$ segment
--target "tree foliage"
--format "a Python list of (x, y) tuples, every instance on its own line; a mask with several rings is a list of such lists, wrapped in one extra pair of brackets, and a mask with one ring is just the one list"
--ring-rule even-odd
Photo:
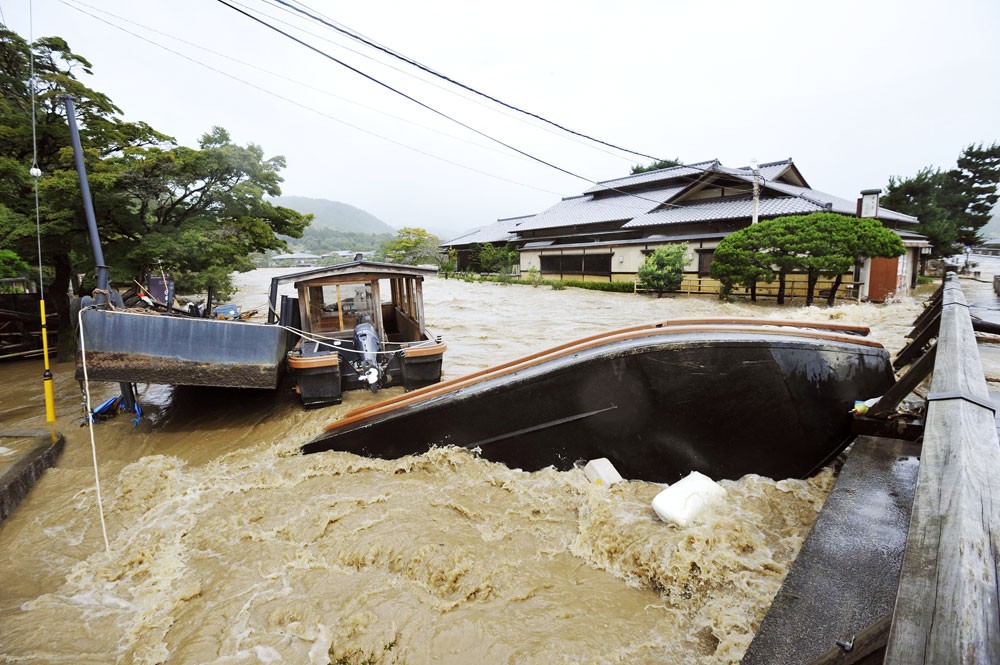
[[(263, 197), (280, 195), (279, 172), (285, 165), (282, 157), (265, 158), (260, 146), (237, 146), (222, 128), (211, 129), (196, 149), (177, 146), (171, 138), (142, 123), (124, 122), (120, 110), (104, 95), (89, 88), (76, 78), (79, 73), (91, 74), (89, 62), (73, 52), (62, 38), (44, 38), (35, 42), (35, 122), (38, 141), (37, 164), (43, 173), (39, 181), (42, 259), (52, 275), (50, 288), (63, 321), (69, 319), (68, 293), (71, 276), (94, 266), (62, 97), (67, 93), (74, 98), (90, 188), (106, 262), (111, 268), (112, 283), (129, 284), (150, 271), (170, 271), (181, 290), (198, 289), (211, 284), (221, 291), (228, 287), (231, 271), (251, 269), (248, 254), (286, 246), (276, 234), (298, 237), (310, 218), (266, 202)], [(32, 162), (32, 87), (29, 77), (29, 46), (18, 34), (0, 27), (0, 236), (0, 243), (24, 257), (34, 256), (35, 236), (33, 182), (28, 173)]]
[(760, 250), (769, 244), (765, 237), (768, 228), (759, 223), (734, 232), (722, 239), (714, 252), (709, 274), (721, 282), (720, 297), (727, 297), (735, 286), (742, 286), (750, 290), (751, 300), (756, 302), (756, 286), (758, 282), (773, 282), (775, 274), (769, 255)]
[(827, 302), (833, 304), (843, 276), (866, 258), (899, 256), (905, 252), (901, 238), (874, 219), (850, 217), (833, 213), (820, 212), (807, 215), (781, 217), (764, 221), (731, 234), (722, 240), (714, 253), (711, 275), (722, 282), (721, 296), (730, 293), (736, 284), (751, 288), (751, 298), (756, 299), (755, 284), (760, 281), (771, 282), (776, 274), (779, 281), (777, 298), (779, 305), (784, 303), (787, 276), (794, 272), (807, 274), (807, 306), (813, 303), (816, 285), (820, 277), (834, 278)]
[(473, 251), (478, 265), (481, 272), (490, 273), (499, 273), (508, 274), (512, 272), (513, 266), (519, 263), (519, 253), (517, 249), (509, 244), (497, 245), (490, 243), (482, 243), (474, 246)]
[(978, 244), (982, 241), (979, 232), (991, 218), (993, 208), (1000, 198), (1000, 144), (995, 142), (987, 147), (982, 144), (966, 146), (957, 161), (956, 168), (946, 171), (928, 166), (910, 178), (892, 177), (880, 203), (887, 208), (918, 217), (920, 221), (919, 231), (928, 237), (933, 245), (935, 256), (949, 256), (959, 252), (966, 246)]
[(394, 238), (382, 244), (377, 254), (389, 262), (411, 265), (426, 263), (440, 264), (441, 260), (439, 245), (440, 241), (438, 237), (421, 228), (413, 227), (404, 227), (398, 230)]
[(656, 291), (660, 298), (664, 292), (677, 291), (683, 279), (683, 271), (687, 261), (686, 255), (687, 249), (687, 244), (677, 244), (660, 247), (648, 255), (638, 271), (638, 277), (641, 285), (645, 288)]
[(29, 272), (30, 268), (29, 264), (23, 260), (11, 250), (4, 249), (0, 249), (0, 278), (11, 278), (24, 276)]
[(646, 166), (636, 164), (631, 167), (631, 173), (632, 175), (683, 165), (679, 158), (673, 159), (657, 160)]

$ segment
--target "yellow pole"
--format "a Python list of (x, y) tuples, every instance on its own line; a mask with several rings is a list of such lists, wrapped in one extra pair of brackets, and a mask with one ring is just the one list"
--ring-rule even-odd
[(53, 377), (49, 363), (49, 359), (47, 335), (47, 324), (44, 299), (41, 297), (40, 302), (41, 329), (43, 348), (44, 368), (43, 379), (46, 413), (46, 421), (50, 423), (54, 422), (56, 418), (54, 402)]

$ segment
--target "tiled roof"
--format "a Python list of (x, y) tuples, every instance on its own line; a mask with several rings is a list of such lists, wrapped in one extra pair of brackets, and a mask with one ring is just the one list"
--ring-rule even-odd
[[(634, 228), (690, 222), (748, 218), (752, 216), (752, 196), (742, 196), (733, 198), (713, 199), (704, 199), (675, 207), (663, 208), (635, 218), (626, 224), (623, 228)], [(805, 214), (824, 210), (823, 205), (798, 197), (779, 197), (775, 198), (761, 198), (758, 213), (760, 217), (768, 217), (797, 214)]]
[[(733, 197), (698, 199), (678, 203), (691, 184), (708, 172), (737, 178), (748, 183), (754, 182), (751, 167), (728, 168), (713, 160), (685, 166), (672, 167), (601, 182), (580, 196), (568, 198), (532, 217), (521, 219), (514, 232), (584, 226), (602, 223), (621, 222), (624, 229), (644, 228), (678, 223), (750, 218), (752, 214), (751, 197), (747, 194)], [(792, 159), (762, 164), (758, 167), (763, 181), (758, 215), (763, 218), (828, 210), (852, 216), (856, 215), (857, 205), (856, 200), (842, 198), (803, 186), (794, 185), (778, 180), (790, 169), (794, 171), (796, 182), (800, 178)], [(879, 220), (916, 223), (916, 218), (881, 207), (878, 216)], [(635, 195), (617, 191), (623, 188), (634, 191), (637, 185), (643, 186)], [(650, 192), (641, 190), (652, 186)]]
[[(766, 186), (773, 189), (793, 195), (811, 199), (823, 204), (829, 204), (831, 211), (853, 216), (857, 213), (857, 200), (848, 200), (817, 190), (800, 187), (783, 183), (768, 182)], [(918, 218), (880, 207), (877, 217), (883, 220), (901, 221), (911, 223), (918, 223)]]
[(639, 195), (621, 195), (599, 198), (587, 195), (565, 199), (548, 209), (527, 220), (518, 227), (518, 231), (620, 221), (624, 222), (649, 211), (669, 200), (684, 188), (680, 186), (643, 192)]
[(689, 182), (719, 163), (717, 159), (688, 165), (677, 166), (633, 175), (621, 178), (600, 182), (583, 193), (589, 194), (639, 185), (646, 185), (662, 181), (667, 181), (679, 178), (685, 178)]
[[(791, 159), (775, 162), (758, 165), (760, 176), (765, 183), (779, 178), (793, 163)], [(753, 174), (752, 167), (748, 166), (737, 168), (730, 168), (719, 165), (716, 170), (720, 172), (747, 178), (752, 182)]]
[(448, 241), (442, 243), (438, 246), (444, 247), (468, 245), (487, 242), (503, 242), (514, 241), (516, 237), (513, 232), (519, 225), (534, 216), (527, 216), (502, 219), (492, 224), (480, 228)]

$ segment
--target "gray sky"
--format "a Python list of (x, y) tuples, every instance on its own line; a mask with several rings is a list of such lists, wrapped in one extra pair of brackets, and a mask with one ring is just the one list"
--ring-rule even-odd
[[(885, 186), (892, 175), (911, 176), (924, 166), (951, 167), (966, 144), (1000, 140), (1000, 3), (995, 0), (905, 0), (676, 1), (507, 0), (493, 3), (446, 0), (362, 2), (302, 0), (309, 9), (479, 90), (591, 136), (650, 155), (692, 162), (717, 158), (730, 167), (793, 157), (812, 187), (851, 199), (862, 189)], [(534, 162), (425, 110), (213, 0), (1, 0), (3, 20), (25, 38), (58, 35), (93, 64), (94, 76), (80, 75), (88, 85), (109, 95), (129, 120), (140, 120), (190, 146), (214, 124), (227, 128), (236, 142), (261, 144), (266, 154), (287, 157), (283, 193), (339, 200), (367, 210), (393, 226), (423, 226), (448, 236), (507, 217), (538, 212), (598, 181), (627, 175), (632, 164), (650, 160), (591, 145), (462, 92), (291, 12), (272, 0), (238, 0), (240, 7), (480, 131), (586, 179), (580, 179)]]

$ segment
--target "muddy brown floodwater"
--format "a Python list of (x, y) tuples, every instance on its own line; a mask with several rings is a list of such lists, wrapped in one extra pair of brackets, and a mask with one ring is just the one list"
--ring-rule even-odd
[[(66, 434), (66, 452), (0, 528), (0, 661), (38, 663), (354, 663), (373, 655), (388, 663), (738, 663), (834, 481), (831, 469), (805, 481), (748, 477), (724, 483), (726, 499), (686, 529), (659, 522), (649, 505), (661, 486), (630, 481), (608, 489), (591, 486), (580, 470), (527, 473), (484, 461), (462, 449), (443, 449), (399, 460), (374, 460), (336, 452), (301, 456), (297, 447), (346, 411), (374, 400), (368, 393), (350, 392), (341, 406), (306, 412), (290, 393), (139, 386), (145, 416), (136, 427), (123, 415), (94, 429), (110, 551), (104, 550), (87, 428), (81, 428), (80, 391), (69, 364), (56, 365), (58, 429)], [(429, 279), (424, 286), (429, 326), (449, 343), (444, 372), (453, 377), (601, 330), (667, 318), (725, 315), (824, 320), (870, 325), (875, 338), (896, 352), (922, 304), (919, 297), (891, 305), (847, 304), (828, 309), (721, 303), (712, 298), (664, 298)], [(0, 364), (0, 429), (44, 426), (40, 360)], [(238, 303), (263, 310), (271, 269), (241, 275)], [(93, 385), (95, 403), (115, 393), (112, 386)]]

